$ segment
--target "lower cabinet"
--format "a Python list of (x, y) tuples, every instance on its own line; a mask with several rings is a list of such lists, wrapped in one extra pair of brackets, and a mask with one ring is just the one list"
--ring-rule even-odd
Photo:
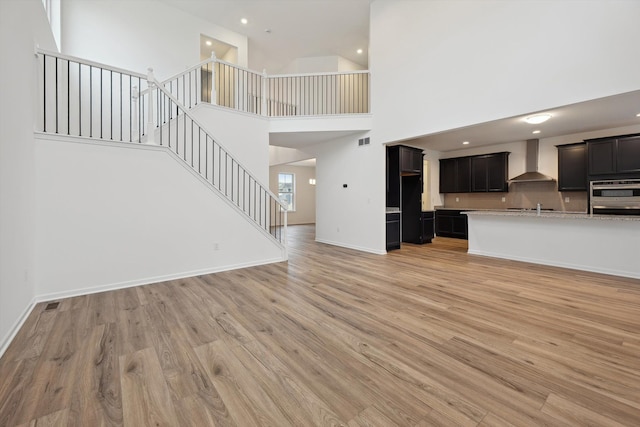
[(433, 211), (424, 211), (421, 215), (422, 234), (421, 235), (421, 243), (431, 243), (434, 236), (435, 226), (435, 216)]
[(400, 231), (400, 213), (386, 213), (386, 247), (387, 251), (395, 249), (400, 249), (401, 242)]
[(463, 211), (457, 210), (447, 210), (436, 210), (435, 215), (435, 233), (437, 236), (457, 238), (464, 239), (468, 239), (467, 216), (461, 213)]

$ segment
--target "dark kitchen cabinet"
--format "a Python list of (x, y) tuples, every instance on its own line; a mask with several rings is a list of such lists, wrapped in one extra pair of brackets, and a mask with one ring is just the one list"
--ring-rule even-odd
[(468, 239), (467, 220), (467, 216), (461, 213), (462, 211), (458, 210), (442, 209), (435, 210), (435, 232), (436, 236), (448, 237), (464, 239)]
[(421, 238), (422, 234), (421, 221), (421, 207), (422, 177), (419, 175), (410, 175), (408, 176), (402, 176), (402, 194), (401, 201), (402, 218), (401, 225), (402, 233), (401, 242), (421, 244), (422, 242)]
[(399, 249), (401, 244), (400, 239), (400, 213), (386, 213), (386, 251), (397, 249)]
[(459, 157), (461, 158), (440, 159), (440, 180), (439, 189), (440, 193), (465, 193), (470, 191), (471, 187), (471, 157)]
[(587, 191), (588, 187), (587, 166), (587, 147), (585, 143), (578, 143), (558, 146), (557, 145), (558, 155), (558, 191)]
[(503, 192), (508, 191), (508, 157), (509, 153), (505, 152), (501, 152), (471, 157), (471, 192)]
[(423, 154), (422, 150), (411, 147), (399, 146), (400, 162), (400, 170), (402, 175), (409, 174), (422, 174), (423, 164)]
[(431, 243), (434, 236), (435, 226), (435, 213), (432, 211), (425, 211), (421, 213), (422, 234), (421, 239), (422, 239), (421, 243)]
[(640, 136), (631, 136), (633, 137), (619, 138), (617, 142), (617, 173), (640, 173)]
[(588, 166), (588, 171), (589, 179), (637, 178), (640, 174), (640, 135), (625, 135), (591, 140), (587, 140)]
[(611, 140), (589, 142), (588, 146), (588, 161), (589, 175), (607, 175), (616, 173), (616, 139)]

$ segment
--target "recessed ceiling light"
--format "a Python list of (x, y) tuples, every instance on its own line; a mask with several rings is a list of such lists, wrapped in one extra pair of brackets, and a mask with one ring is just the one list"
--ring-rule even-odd
[(248, 21), (246, 18), (241, 18), (240, 22), (245, 25), (249, 22)]
[(635, 115), (637, 116), (635, 117), (640, 117), (640, 113), (639, 113)]
[(363, 50), (361, 49), (357, 49), (357, 54), (362, 54), (363, 52)]
[(538, 114), (540, 115), (535, 115), (527, 117), (524, 119), (527, 123), (532, 124), (538, 124), (542, 123), (546, 121), (552, 117), (550, 114)]
[(207, 46), (211, 46), (212, 44), (212, 42), (208, 40), (205, 42)]
[(470, 142), (469, 141), (465, 141), (461, 143), (464, 145), (469, 145)]
[(538, 134), (542, 131), (538, 130), (535, 130), (531, 133), (536, 134)]

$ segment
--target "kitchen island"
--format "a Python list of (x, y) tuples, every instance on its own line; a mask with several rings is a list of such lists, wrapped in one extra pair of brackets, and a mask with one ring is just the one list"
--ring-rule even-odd
[(468, 253), (534, 263), (602, 273), (640, 279), (640, 216), (593, 215), (576, 213), (516, 211), (466, 211), (468, 218)]

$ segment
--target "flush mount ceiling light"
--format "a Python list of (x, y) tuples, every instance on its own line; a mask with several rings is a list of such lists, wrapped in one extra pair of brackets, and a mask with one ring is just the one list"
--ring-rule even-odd
[(245, 18), (241, 18), (240, 22), (244, 25), (246, 25), (248, 22), (249, 21)]
[(211, 46), (212, 44), (213, 43), (209, 40), (208, 40), (205, 42), (207, 46)]
[(465, 141), (461, 143), (464, 145), (468, 145), (471, 143), (469, 141)]
[(524, 119), (527, 123), (532, 124), (539, 124), (545, 122), (551, 118), (552, 116), (549, 114), (538, 114), (540, 115), (535, 115), (527, 117)]
[(362, 54), (363, 53), (363, 49), (357, 49), (357, 54)]
[(635, 117), (640, 117), (640, 113), (639, 113), (635, 115), (637, 116)]
[(536, 134), (538, 134), (542, 131), (538, 130), (535, 130), (531, 133)]

